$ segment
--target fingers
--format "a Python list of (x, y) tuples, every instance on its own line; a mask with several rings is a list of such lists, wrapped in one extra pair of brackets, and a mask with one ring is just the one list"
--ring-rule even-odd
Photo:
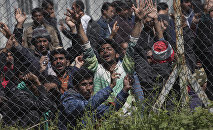
[(82, 17), (84, 13), (82, 12), (80, 12), (79, 15), (79, 17)]
[(154, 6), (156, 10), (157, 8), (157, 3), (155, 1)]
[(27, 74), (23, 76), (23, 80), (25, 80), (25, 81), (29, 79), (30, 75), (30, 73), (27, 73)]
[(128, 74), (124, 77), (124, 81), (125, 80), (129, 81), (129, 75)]
[(6, 26), (4, 23), (0, 22), (0, 26), (3, 30)]
[(136, 8), (134, 4), (133, 3), (132, 8), (134, 11), (135, 13), (136, 9)]
[(9, 40), (14, 41), (15, 37), (15, 35), (13, 33), (9, 38)]
[(117, 21), (116, 21), (113, 26), (113, 31), (117, 32), (117, 31), (119, 28)]
[(42, 65), (46, 65), (48, 62), (48, 57), (46, 56), (42, 56), (40, 59), (40, 63), (42, 63)]
[(74, 11), (70, 9), (67, 8), (66, 11), (67, 9), (67, 14), (74, 14)]
[(18, 14), (22, 14), (21, 9), (19, 7), (17, 10)]
[(15, 11), (15, 13), (16, 15), (21, 14), (22, 16), (22, 12), (20, 8), (16, 8)]
[(114, 27), (118, 26), (117, 25), (117, 21), (116, 21), (113, 26)]
[(64, 24), (62, 20), (60, 22), (59, 20), (59, 25), (64, 26)]
[[(139, 1), (138, 0), (136, 0), (136, 4), (139, 9), (140, 5), (139, 5)], [(133, 6), (135, 7), (134, 3)], [(140, 1), (142, 1), (140, 0)]]
[(139, 4), (138, 8), (142, 8), (143, 6), (143, 2), (141, 2), (145, 0), (140, 0), (139, 3)]
[(82, 62), (83, 60), (83, 56), (77, 56), (75, 59), (76, 62)]
[(150, 2), (150, 6), (153, 8), (154, 7), (153, 2), (153, 0), (149, 0)]
[(25, 17), (27, 16), (25, 12), (24, 11), (22, 15)]

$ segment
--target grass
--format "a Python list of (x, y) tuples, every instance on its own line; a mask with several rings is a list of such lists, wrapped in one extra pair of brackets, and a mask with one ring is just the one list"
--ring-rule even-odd
[[(123, 115), (122, 111), (117, 112), (113, 112), (109, 113), (109, 115), (107, 119), (102, 119), (98, 121), (95, 122), (97, 123), (92, 122), (90, 117), (83, 117), (84, 121), (88, 123), (86, 127), (82, 127), (81, 121), (76, 129), (82, 129), (89, 130), (93, 129), (108, 130), (115, 130), (119, 129), (126, 130), (133, 130), (137, 129), (150, 130), (161, 129), (184, 130), (205, 129), (213, 129), (213, 114), (208, 111), (208, 109), (206, 109), (199, 107), (194, 110), (193, 111), (188, 108), (184, 107), (186, 108), (182, 108), (171, 111), (170, 112), (166, 110), (162, 110), (158, 113), (155, 113), (151, 111), (147, 112), (143, 112), (143, 116), (141, 113), (141, 110), (134, 110), (131, 115)], [(57, 118), (53, 121), (49, 121), (50, 127), (49, 125), (49, 130), (57, 130)], [(24, 129), (17, 126), (9, 126), (11, 127), (0, 128), (2, 130), (17, 130)]]

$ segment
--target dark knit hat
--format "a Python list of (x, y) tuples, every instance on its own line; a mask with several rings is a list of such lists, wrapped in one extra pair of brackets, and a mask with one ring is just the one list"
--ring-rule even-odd
[(34, 44), (36, 43), (37, 38), (47, 38), (47, 39), (50, 43), (51, 41), (50, 35), (45, 28), (41, 27), (42, 28), (35, 28), (33, 31), (32, 35), (32, 39), (31, 43)]
[(174, 58), (174, 51), (171, 46), (167, 41), (159, 41), (155, 43), (154, 44), (152, 48), (153, 55), (153, 59), (159, 61), (163, 61), (167, 62), (168, 61), (172, 61)]

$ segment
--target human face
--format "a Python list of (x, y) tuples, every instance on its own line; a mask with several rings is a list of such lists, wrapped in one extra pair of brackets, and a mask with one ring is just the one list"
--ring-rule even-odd
[(169, 9), (168, 7), (165, 11), (165, 14), (168, 15), (169, 13)]
[(191, 8), (192, 7), (191, 3), (192, 2), (186, 1), (182, 3), (182, 6), (184, 10), (189, 11)]
[(64, 54), (55, 54), (54, 56), (54, 60), (52, 62), (53, 69), (57, 74), (62, 75), (65, 73), (65, 70), (67, 66), (68, 62), (66, 59)]
[(120, 48), (121, 46), (121, 52), (120, 56), (123, 57), (125, 56), (127, 48), (128, 48), (128, 43), (126, 42), (122, 43), (121, 42)]
[(114, 16), (114, 10), (112, 6), (109, 6), (108, 10), (106, 11), (105, 9), (104, 13), (107, 18), (110, 19)]
[(213, 0), (207, 0), (205, 3), (205, 7), (204, 5), (205, 10), (209, 11), (211, 8), (212, 6), (213, 8)]
[(49, 45), (49, 41), (45, 38), (39, 38), (35, 41), (37, 41), (36, 46), (35, 46), (38, 51), (42, 54), (46, 53), (48, 50)]
[(88, 79), (86, 79), (84, 80), (79, 83), (78, 88), (76, 88), (79, 93), (87, 100), (90, 98), (93, 92), (93, 78), (92, 77)]
[(43, 24), (43, 16), (42, 12), (35, 12), (32, 17), (33, 21), (37, 24)]
[(7, 63), (12, 64), (14, 63), (14, 58), (11, 52), (8, 52), (7, 55), (7, 59), (6, 57)]
[(50, 15), (54, 13), (54, 9), (52, 5), (48, 4), (47, 8), (44, 10)]
[(115, 62), (116, 60), (116, 52), (115, 51), (110, 44), (106, 44), (102, 45), (102, 47), (99, 53), (100, 53), (100, 56), (102, 60), (106, 63), (111, 64)]
[(129, 17), (128, 13), (129, 15), (129, 10), (127, 9), (123, 10), (119, 13), (119, 15), (120, 17), (125, 18)]
[(76, 3), (73, 3), (72, 7), (73, 8), (71, 9), (77, 13), (79, 13), (81, 11), (80, 8), (79, 9), (76, 5)]

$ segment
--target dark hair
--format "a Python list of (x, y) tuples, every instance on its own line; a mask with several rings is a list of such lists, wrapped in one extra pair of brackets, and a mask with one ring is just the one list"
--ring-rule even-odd
[(116, 11), (116, 13), (120, 13), (122, 11), (129, 9), (128, 5), (126, 3), (119, 1), (114, 1), (112, 4), (112, 5), (115, 9)]
[(31, 42), (32, 45), (36, 46), (36, 43), (38, 43), (38, 38), (46, 38), (48, 40), (49, 44), (51, 43), (51, 39), (50, 35), (46, 29), (44, 28), (35, 28), (32, 33), (32, 37)]
[(104, 11), (107, 11), (108, 10), (111, 5), (112, 7), (112, 4), (108, 2), (106, 2), (102, 5), (101, 12), (103, 16)]
[(79, 9), (84, 12), (85, 7), (83, 2), (81, 0), (77, 0), (73, 3), (75, 3), (77, 8), (81, 8)]
[(169, 8), (167, 3), (163, 2), (162, 2), (158, 4), (157, 7), (157, 11), (159, 12), (161, 10), (165, 10)]
[(203, 13), (204, 9), (204, 7), (201, 1), (199, 0), (195, 0), (191, 2), (193, 3), (192, 4), (194, 12), (195, 13)]
[(192, 0), (181, 0), (181, 3), (185, 2), (184, 3), (188, 2), (192, 2)]
[(49, 5), (54, 6), (54, 4), (52, 0), (43, 0), (42, 5), (41, 5), (43, 9), (47, 9), (48, 8), (48, 4), (51, 4)]
[(48, 40), (49, 44), (51, 44), (51, 40), (52, 41), (50, 36), (38, 36), (40, 37), (32, 38), (31, 43), (32, 45), (36, 46), (37, 42), (38, 44), (38, 39), (41, 38), (46, 38)]
[(125, 2), (127, 5), (129, 9), (131, 9), (133, 4), (132, 0), (126, 0)]
[(97, 48), (98, 52), (99, 53), (100, 53), (100, 49), (101, 51), (103, 45), (106, 44), (110, 44), (117, 54), (119, 51), (120, 46), (113, 40), (111, 39), (106, 38), (104, 39), (99, 40)]
[(50, 56), (50, 61), (53, 62), (54, 60), (54, 55), (59, 54), (64, 54), (65, 58), (68, 59), (68, 53), (65, 49), (61, 48), (59, 49), (58, 49), (51, 51)]
[(35, 13), (40, 12), (43, 14), (43, 9), (38, 7), (36, 8), (34, 8), (31, 12), (32, 17)]
[(94, 73), (91, 71), (85, 68), (82, 68), (80, 69), (76, 72), (74, 73), (73, 78), (73, 85), (74, 87), (78, 87), (78, 84), (82, 81), (86, 79), (89, 79), (94, 77)]
[(47, 78), (46, 76), (43, 82), (43, 84), (48, 83), (55, 83), (56, 84), (58, 88), (60, 88), (62, 83), (61, 82), (56, 76), (52, 75), (48, 75)]

